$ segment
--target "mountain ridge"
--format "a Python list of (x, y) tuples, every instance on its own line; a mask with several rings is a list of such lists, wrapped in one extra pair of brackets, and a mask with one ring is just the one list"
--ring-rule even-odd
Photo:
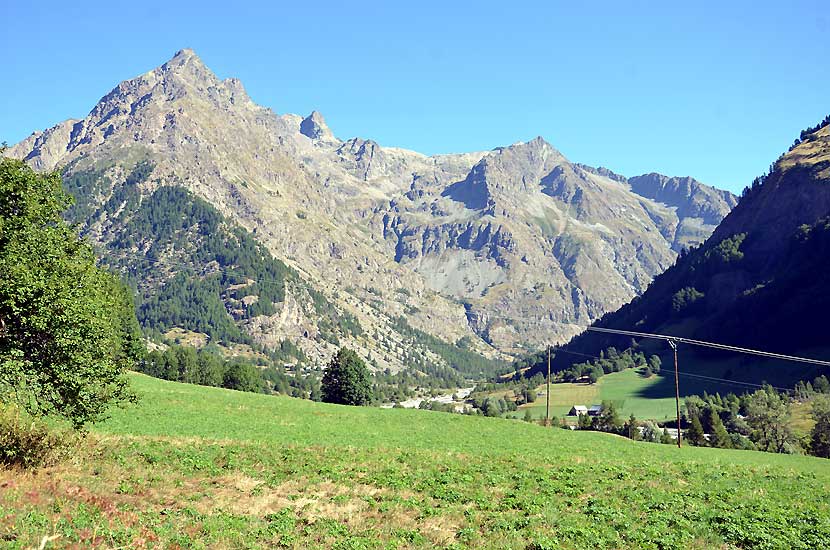
[[(218, 78), (187, 48), (159, 67), (115, 86), (82, 120), (65, 121), (10, 148), (7, 154), (24, 159), (39, 171), (61, 167), (67, 177), (87, 171), (98, 178), (79, 187), (95, 215), (83, 221), (85, 234), (104, 245), (115, 213), (104, 208), (116, 188), (139, 161), (152, 160), (152, 170), (138, 186), (140, 203), (160, 186), (184, 186), (251, 233), (271, 251), (370, 329), (393, 335), (392, 320), (403, 316), (415, 327), (452, 343), (468, 337), (478, 352), (496, 357), (568, 338), (591, 321), (645, 289), (650, 280), (675, 260), (678, 230), (688, 218), (678, 218), (674, 207), (631, 192), (629, 184), (573, 164), (541, 137), (485, 152), (429, 156), (399, 148), (383, 147), (370, 139), (339, 140), (316, 110), (307, 116), (279, 115), (252, 102), (239, 80)], [(368, 355), (372, 346), (367, 340), (352, 343)], [(397, 352), (397, 368), (404, 365), (403, 354)]]
[[(830, 120), (829, 116), (822, 124), (802, 133), (801, 139), (772, 165), (770, 171), (746, 189), (740, 201), (705, 242), (679, 258), (675, 265), (656, 278), (645, 292), (618, 310), (605, 315), (595, 323), (600, 327), (652, 332), (822, 359), (830, 359), (822, 315), (830, 303), (822, 281), (816, 275), (830, 270)], [(709, 364), (707, 375), (750, 383), (766, 381), (787, 385), (827, 373), (817, 368), (741, 358), (718, 352), (717, 357), (709, 353), (686, 350), (687, 357), (694, 360), (684, 370), (695, 370), (695, 357), (716, 360)], [(557, 360), (557, 368), (565, 367), (573, 359), (565, 357), (570, 352), (597, 355), (607, 346), (627, 346), (630, 342), (622, 338), (586, 333), (576, 337), (563, 348), (567, 353)]]

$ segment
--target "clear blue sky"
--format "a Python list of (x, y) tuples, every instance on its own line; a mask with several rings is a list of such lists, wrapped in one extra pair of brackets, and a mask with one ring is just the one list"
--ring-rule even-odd
[(406, 147), (430, 154), (488, 149), (541, 135), (574, 161), (606, 166), (628, 176), (650, 171), (691, 176), (737, 192), (788, 147), (801, 129), (830, 114), (830, 3), (826, 1), (657, 2), (618, 1), (600, 2), (407, 2), (261, 2), (238, 7), (235, 2), (56, 2), (1, 1), (3, 69), (0, 73), (0, 139), (12, 143), (67, 118), (82, 118), (104, 94), (120, 82), (160, 65), (182, 47), (191, 47), (221, 77), (239, 77), (254, 100), (280, 113), (321, 111), (338, 137), (370, 137), (385, 145)]

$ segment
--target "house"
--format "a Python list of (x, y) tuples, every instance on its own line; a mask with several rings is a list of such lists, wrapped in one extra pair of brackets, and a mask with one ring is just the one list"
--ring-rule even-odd
[(579, 416), (588, 414), (588, 408), (583, 405), (574, 405), (570, 411), (569, 410), (568, 416)]
[(590, 416), (599, 416), (602, 410), (602, 406), (600, 405), (592, 405), (589, 409), (588, 407), (587, 414)]

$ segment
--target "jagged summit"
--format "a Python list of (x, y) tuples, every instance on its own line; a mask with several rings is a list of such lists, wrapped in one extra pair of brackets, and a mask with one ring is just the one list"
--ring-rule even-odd
[(219, 86), (223, 85), (222, 81), (209, 69), (192, 49), (181, 49), (171, 59), (153, 71), (151, 72), (158, 78), (165, 79), (169, 79), (171, 75), (198, 88), (206, 89), (212, 86)]
[(300, 125), (300, 132), (304, 135), (314, 140), (323, 141), (335, 141), (335, 136), (327, 125), (323, 116), (316, 110), (310, 113), (307, 117), (303, 119)]
[(165, 71), (175, 71), (187, 66), (198, 66), (206, 69), (206, 67), (194, 50), (186, 48), (176, 52), (172, 58), (161, 66), (160, 68)]

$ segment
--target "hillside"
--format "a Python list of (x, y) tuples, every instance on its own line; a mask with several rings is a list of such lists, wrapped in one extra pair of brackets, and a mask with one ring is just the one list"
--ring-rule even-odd
[[(137, 234), (132, 218), (164, 216), (155, 194), (168, 187), (184, 188), (222, 218), (220, 225), (242, 231), (293, 272), (303, 288), (316, 290), (330, 306), (332, 319), (352, 319), (366, 339), (348, 330), (336, 330), (336, 338), (357, 348), (379, 368), (397, 370), (412, 363), (403, 350), (414, 343), (407, 332), (417, 331), (485, 357), (502, 358), (552, 341), (563, 342), (597, 318), (643, 292), (652, 278), (674, 262), (677, 251), (701, 241), (734, 204), (734, 197), (690, 179), (651, 175), (629, 180), (605, 170), (574, 164), (541, 138), (485, 152), (427, 156), (360, 138), (338, 139), (320, 113), (280, 115), (251, 101), (238, 79), (218, 79), (191, 50), (181, 50), (166, 64), (116, 86), (81, 120), (69, 120), (27, 138), (7, 151), (39, 170), (60, 169), (77, 203), (71, 214), (83, 233), (107, 251), (118, 250), (112, 262), (133, 274), (142, 300), (157, 300), (175, 273), (174, 262), (195, 266), (199, 251), (178, 245), (199, 232), (197, 218), (173, 235)], [(233, 338), (268, 346), (287, 338), (312, 357), (327, 355), (332, 338), (317, 338), (309, 327), (326, 323), (310, 292), (289, 289), (283, 302), (257, 292), (262, 287), (251, 269), (243, 281), (210, 291), (223, 293), (225, 309), (242, 336)], [(118, 259), (126, 254), (161, 262), (163, 278), (154, 276)], [(209, 322), (214, 333), (229, 321), (217, 312)], [(421, 345), (425, 360), (441, 363), (442, 359)], [(248, 294), (238, 287), (249, 279), (258, 287)], [(146, 318), (152, 329), (165, 330), (170, 325)], [(258, 299), (254, 308), (234, 302)]]
[[(597, 326), (677, 335), (722, 343), (829, 360), (824, 317), (830, 303), (821, 274), (830, 270), (830, 127), (826, 118), (823, 124), (805, 131), (790, 150), (774, 163), (769, 174), (755, 181), (732, 212), (728, 215), (704, 244), (678, 259), (675, 265), (656, 278), (645, 293), (617, 311), (606, 315), (597, 322)], [(704, 362), (707, 375), (750, 382), (771, 381), (783, 385), (822, 374), (819, 368), (737, 357), (720, 351), (707, 354), (683, 349), (685, 369), (695, 371)], [(564, 349), (595, 356), (608, 345), (627, 347), (629, 341), (588, 332), (572, 340)], [(566, 352), (557, 357), (557, 367), (574, 360)]]
[(548, 429), (515, 421), (417, 411), (353, 408), (171, 383), (136, 375), (131, 379), (142, 398), (140, 405), (116, 413), (111, 420), (95, 429), (91, 439), (71, 462), (26, 475), (0, 468), (0, 535), (10, 548), (34, 547), (44, 535), (59, 535), (53, 546), (128, 547), (301, 548), (671, 548), (707, 547), (742, 548), (821, 548), (830, 543), (830, 475), (822, 459), (641, 443), (602, 434)]

